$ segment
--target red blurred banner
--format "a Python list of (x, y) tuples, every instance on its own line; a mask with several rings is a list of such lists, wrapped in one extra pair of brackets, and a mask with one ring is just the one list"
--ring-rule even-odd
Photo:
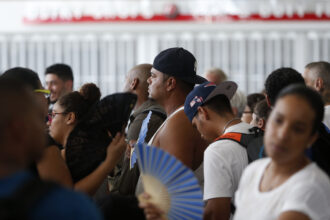
[(110, 17), (105, 17), (97, 18), (90, 16), (82, 16), (78, 18), (75, 17), (62, 19), (58, 17), (54, 19), (49, 18), (45, 19), (38, 18), (34, 19), (24, 18), (23, 21), (28, 24), (38, 24), (61, 23), (72, 23), (95, 22), (206, 22), (220, 22), (243, 21), (309, 21), (307, 20), (314, 21), (330, 20), (330, 16), (324, 15), (318, 16), (312, 13), (308, 13), (301, 16), (295, 13), (291, 16), (284, 15), (279, 17), (273, 15), (266, 17), (261, 16), (258, 14), (252, 14), (248, 16), (232, 15), (206, 16), (199, 16), (187, 15), (179, 14), (173, 17), (169, 17), (168, 15), (154, 15), (153, 17), (149, 18), (140, 15), (135, 17), (130, 17), (122, 18), (118, 16), (109, 18)]

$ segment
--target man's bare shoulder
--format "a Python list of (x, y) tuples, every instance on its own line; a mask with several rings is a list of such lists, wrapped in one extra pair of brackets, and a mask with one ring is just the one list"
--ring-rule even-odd
[[(158, 144), (159, 142), (159, 147), (166, 151), (177, 158), (187, 166), (192, 169), (196, 168), (196, 162), (198, 159), (198, 166), (200, 162), (195, 154), (200, 148), (204, 150), (201, 138), (197, 130), (193, 127), (191, 123), (183, 111), (180, 111), (168, 118), (168, 119), (159, 133), (157, 137)], [(202, 158), (203, 153), (201, 153)]]
[(180, 139), (187, 139), (187, 138), (191, 139), (191, 137), (196, 135), (199, 136), (197, 130), (193, 128), (192, 124), (187, 117), (184, 112), (185, 111), (179, 111), (174, 115), (169, 118), (168, 119), (162, 130), (162, 136), (180, 136)]
[(172, 116), (167, 120), (166, 127), (170, 128), (168, 129), (177, 128), (181, 128), (190, 129), (192, 128), (192, 124), (189, 120), (185, 114), (183, 110), (178, 112)]

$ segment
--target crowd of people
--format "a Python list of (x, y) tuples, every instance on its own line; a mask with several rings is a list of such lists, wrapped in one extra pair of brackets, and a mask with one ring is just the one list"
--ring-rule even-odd
[(78, 91), (73, 91), (74, 73), (68, 64), (54, 64), (45, 69), (44, 88), (36, 72), (30, 69), (17, 67), (5, 71), (0, 78), (0, 219), (166, 219), (166, 213), (152, 202), (152, 196), (144, 192), (143, 181), (137, 163), (132, 164), (132, 156), (144, 119), (152, 112), (145, 141), (152, 146), (160, 148), (172, 155), (193, 171), (203, 192), (204, 208), (203, 219), (272, 219), (276, 220), (307, 219), (330, 220), (330, 63), (322, 61), (307, 64), (303, 75), (290, 67), (279, 68), (268, 74), (262, 92), (245, 95), (236, 83), (228, 80), (228, 76), (220, 68), (209, 68), (201, 78), (196, 72), (197, 62), (193, 54), (183, 48), (176, 47), (161, 51), (154, 59), (153, 64), (140, 64), (133, 67), (126, 75), (124, 91), (113, 94), (102, 94), (96, 84), (87, 82)]

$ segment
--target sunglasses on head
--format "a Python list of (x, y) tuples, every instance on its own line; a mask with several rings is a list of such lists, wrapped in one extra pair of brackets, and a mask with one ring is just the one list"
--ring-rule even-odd
[(50, 95), (50, 90), (42, 89), (35, 89), (34, 92), (43, 94), (45, 97), (46, 98), (48, 99)]

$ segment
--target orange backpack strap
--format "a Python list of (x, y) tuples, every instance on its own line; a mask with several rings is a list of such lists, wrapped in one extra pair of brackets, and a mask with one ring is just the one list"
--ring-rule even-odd
[(226, 139), (232, 140), (237, 142), (240, 143), (242, 138), (242, 133), (231, 132), (227, 132), (229, 133), (226, 133), (220, 136), (213, 141), (216, 141)]
[(252, 128), (248, 130), (252, 132), (253, 133), (248, 134), (235, 132), (229, 132), (222, 135), (215, 139), (214, 142), (216, 141), (225, 140), (230, 140), (235, 142), (239, 144), (247, 150), (248, 157), (249, 163), (255, 160), (265, 156), (263, 152), (263, 132), (260, 130), (256, 128)]

